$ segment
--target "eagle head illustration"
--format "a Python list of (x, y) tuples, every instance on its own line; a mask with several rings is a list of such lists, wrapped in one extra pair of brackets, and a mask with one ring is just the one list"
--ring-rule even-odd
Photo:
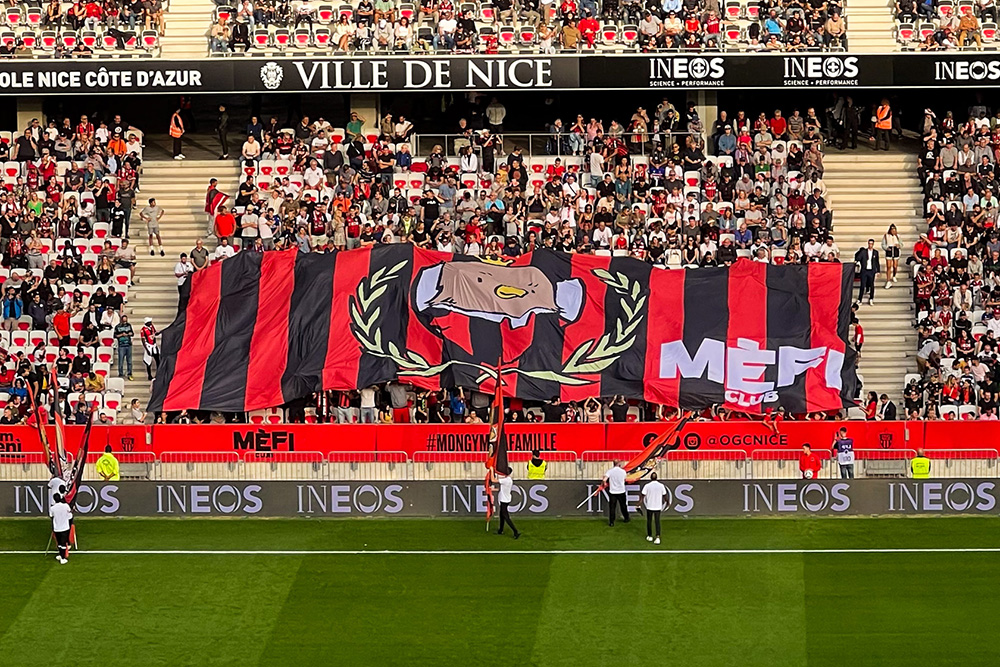
[(446, 262), (423, 269), (416, 280), (415, 307), (418, 312), (434, 309), (441, 309), (471, 317), (498, 323), (506, 321), (512, 330), (527, 325), (532, 315), (543, 314), (556, 314), (562, 319), (572, 323), (578, 318), (583, 308), (584, 288), (581, 279), (552, 282), (540, 269), (530, 266), (507, 266), (478, 262)]

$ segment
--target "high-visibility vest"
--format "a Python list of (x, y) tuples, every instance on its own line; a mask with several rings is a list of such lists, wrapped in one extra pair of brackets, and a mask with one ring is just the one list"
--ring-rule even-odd
[(876, 128), (878, 129), (891, 130), (892, 124), (892, 115), (890, 105), (882, 105), (877, 108), (876, 115)]
[[(96, 469), (98, 473), (108, 476), (108, 481), (120, 481), (120, 477), (119, 464), (116, 458), (112, 454), (105, 452), (98, 460), (96, 464)], [(103, 481), (103, 477), (100, 479)]]
[(911, 460), (911, 465), (912, 477), (915, 479), (925, 479), (929, 478), (930, 468), (931, 463), (929, 459), (923, 456), (918, 456)]
[(544, 479), (547, 463), (544, 459), (540, 464), (536, 466), (530, 460), (528, 464), (528, 479)]
[(178, 138), (182, 136), (184, 132), (182, 128), (179, 124), (174, 123), (174, 119), (172, 117), (170, 126), (169, 131), (170, 136), (174, 138)]

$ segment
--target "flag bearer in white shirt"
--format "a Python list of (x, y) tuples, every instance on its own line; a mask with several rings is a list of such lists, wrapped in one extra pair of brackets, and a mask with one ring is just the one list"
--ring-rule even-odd
[(52, 520), (52, 528), (55, 535), (58, 548), (58, 553), (56, 560), (65, 565), (68, 561), (68, 555), (71, 525), (73, 514), (68, 504), (63, 501), (63, 496), (57, 493), (54, 497), (55, 503), (50, 506), (49, 513)]
[[(651, 541), (658, 545), (660, 544), (661, 522), (661, 513), (663, 509), (666, 492), (666, 488), (658, 479), (657, 472), (652, 472), (650, 478), (650, 482), (645, 485), (641, 492), (646, 513), (647, 533), (647, 541)], [(655, 521), (655, 540), (652, 529)]]
[(505, 525), (509, 525), (513, 532), (514, 539), (518, 539), (520, 534), (510, 517), (509, 511), (508, 507), (512, 500), (512, 490), (513, 484), (511, 476), (512, 470), (509, 466), (504, 470), (497, 470), (498, 493), (497, 498), (499, 505), (500, 526), (497, 534), (503, 534)]
[(614, 526), (616, 515), (616, 507), (620, 507), (624, 524), (629, 522), (628, 510), (626, 500), (626, 471), (622, 468), (620, 460), (614, 460), (612, 468), (607, 471), (603, 481), (608, 490), (609, 498), (609, 526)]

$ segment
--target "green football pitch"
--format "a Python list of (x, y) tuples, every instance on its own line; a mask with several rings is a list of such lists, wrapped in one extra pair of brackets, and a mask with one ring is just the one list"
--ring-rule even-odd
[(1000, 663), (996, 639), (1000, 616), (1000, 518), (788, 519), (677, 519), (665, 522), (662, 546), (646, 543), (643, 522), (609, 527), (597, 520), (518, 519), (523, 538), (485, 534), (482, 520), (82, 519), (78, 521), (82, 550), (65, 566), (42, 554), (49, 526), (42, 520), (0, 520), (0, 665), (565, 665), (837, 665), (979, 665)]

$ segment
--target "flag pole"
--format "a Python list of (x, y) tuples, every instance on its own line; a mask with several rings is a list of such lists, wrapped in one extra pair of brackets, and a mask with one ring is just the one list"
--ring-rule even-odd
[(503, 431), (502, 433), (503, 415), (502, 377), (502, 353), (496, 367), (496, 383), (491, 418), (490, 433), (488, 437), (488, 454), (486, 462), (486, 475), (484, 483), (487, 500), (486, 521), (485, 530), (489, 534), (492, 517), (494, 512), (494, 498), (492, 485), (495, 478), (497, 453), (502, 445)]
[[(661, 453), (665, 453), (664, 447), (673, 436), (677, 434), (690, 419), (693, 413), (689, 411), (681, 414), (680, 418), (666, 431), (655, 439), (636, 456), (631, 459), (626, 465), (626, 471), (630, 477), (636, 471), (642, 468), (650, 459), (659, 460)], [(598, 488), (577, 505), (577, 510), (606, 488), (606, 484), (603, 480)], [(641, 475), (636, 481), (645, 475)]]

